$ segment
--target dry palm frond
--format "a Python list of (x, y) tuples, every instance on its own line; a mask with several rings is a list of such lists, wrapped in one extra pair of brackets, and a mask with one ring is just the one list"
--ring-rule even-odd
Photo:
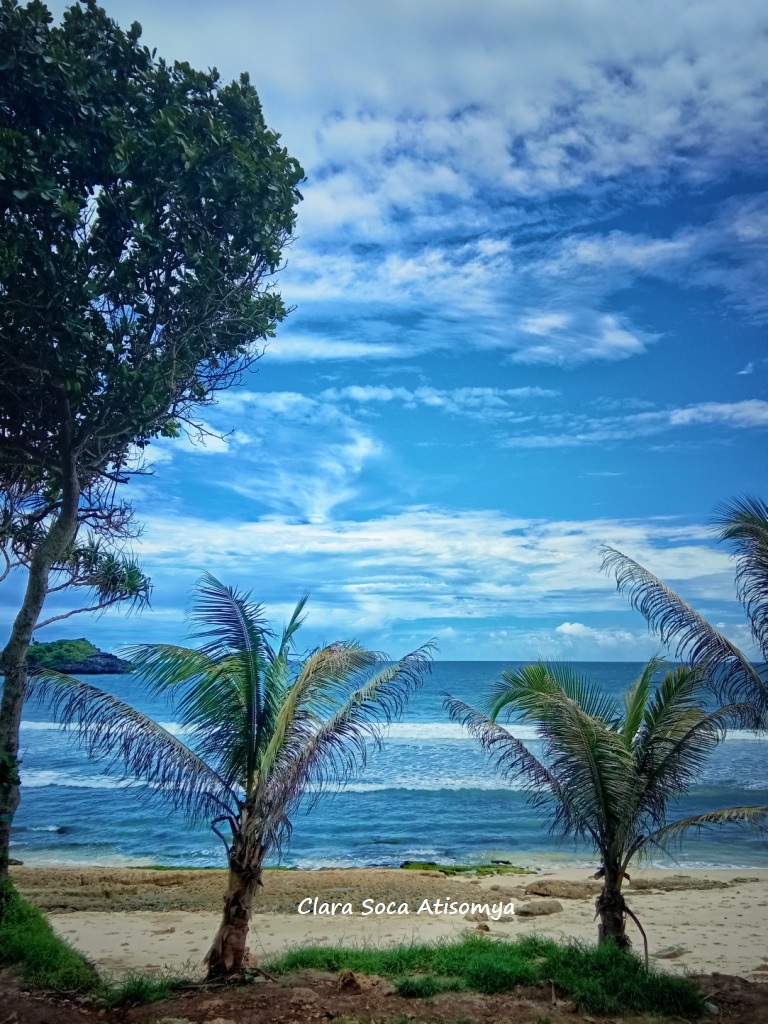
[(152, 719), (112, 695), (78, 679), (50, 670), (40, 670), (31, 680), (29, 698), (50, 707), (55, 720), (67, 728), (74, 728), (76, 739), (89, 757), (105, 761), (104, 771), (124, 779), (129, 778), (145, 783), (147, 794), (160, 796), (182, 811), (192, 820), (206, 820), (223, 813), (231, 814), (237, 806), (237, 796), (224, 780), (191, 749)]
[(759, 726), (765, 718), (768, 705), (768, 682), (739, 649), (713, 627), (674, 591), (637, 562), (613, 548), (604, 547), (601, 570), (615, 573), (618, 590), (626, 594), (631, 605), (639, 611), (664, 644), (672, 646), (675, 658), (686, 660), (705, 669), (708, 684), (720, 699), (733, 703), (748, 702), (754, 707), (754, 726)]
[(735, 542), (738, 559), (736, 574), (737, 593), (745, 608), (753, 636), (760, 649), (763, 658), (768, 661), (768, 505), (757, 497), (748, 496), (721, 505), (716, 509), (715, 522), (719, 527), (719, 539)]

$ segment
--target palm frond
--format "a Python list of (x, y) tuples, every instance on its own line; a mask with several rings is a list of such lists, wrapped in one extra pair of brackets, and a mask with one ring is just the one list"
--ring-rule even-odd
[(293, 636), (303, 623), (305, 618), (303, 612), (308, 600), (308, 594), (304, 594), (300, 598), (296, 605), (289, 621), (284, 627), (279, 648), (276, 656), (286, 656), (293, 641)]
[(623, 696), (623, 700), (625, 711), (622, 733), (625, 741), (628, 745), (636, 744), (643, 724), (653, 676), (664, 664), (663, 658), (653, 657), (649, 661), (638, 678)]
[(681, 819), (657, 829), (644, 837), (635, 847), (634, 853), (650, 843), (665, 851), (672, 843), (681, 841), (685, 834), (692, 830), (701, 832), (706, 829), (728, 825), (743, 827), (756, 827), (763, 832), (768, 829), (768, 806), (747, 806), (729, 808), (706, 812)]
[(260, 759), (259, 771), (262, 778), (268, 777), (279, 754), (285, 744), (289, 731), (299, 709), (311, 703), (312, 718), (319, 723), (327, 715), (333, 715), (338, 709), (339, 688), (348, 687), (349, 680), (371, 669), (379, 661), (384, 660), (384, 656), (368, 650), (356, 642), (337, 642), (312, 653), (302, 665), (276, 716), (268, 745)]
[(522, 779), (529, 803), (535, 807), (541, 806), (548, 796), (553, 798), (551, 831), (564, 836), (573, 832), (591, 836), (588, 824), (574, 817), (570, 812), (569, 794), (561, 785), (557, 777), (518, 739), (508, 729), (501, 726), (488, 715), (445, 693), (444, 706), (451, 720), (463, 726), (489, 755), (496, 771), (502, 778), (510, 780)]
[(250, 743), (245, 696), (237, 678), (241, 666), (238, 659), (226, 656), (217, 661), (204, 652), (168, 644), (134, 645), (125, 649), (125, 654), (132, 663), (135, 672), (151, 694), (167, 697), (181, 725), (191, 733), (193, 745), (203, 759), (222, 775), (228, 785), (245, 787), (247, 752)]
[(191, 749), (152, 719), (107, 692), (73, 677), (49, 670), (39, 670), (30, 681), (29, 698), (49, 708), (55, 720), (66, 729), (74, 728), (76, 740), (89, 757), (105, 761), (104, 772), (145, 783), (147, 794), (161, 796), (193, 820), (206, 820), (224, 813), (231, 814), (237, 805), (237, 797), (223, 779)]
[(636, 792), (638, 826), (641, 831), (661, 827), (665, 819), (667, 805), (671, 796), (686, 792), (700, 777), (705, 764), (714, 747), (724, 740), (729, 729), (751, 723), (751, 709), (749, 705), (727, 705), (708, 713), (695, 709), (682, 709), (674, 727), (655, 733), (638, 753), (638, 779), (640, 784)]
[(640, 612), (664, 645), (674, 645), (674, 657), (706, 667), (708, 684), (720, 699), (733, 703), (744, 701), (752, 704), (755, 710), (755, 725), (759, 726), (765, 718), (768, 707), (768, 683), (739, 649), (721, 634), (670, 588), (638, 563), (615, 549), (603, 546), (601, 570), (614, 572), (618, 590), (626, 594), (631, 605)]
[(196, 599), (189, 619), (200, 624), (193, 636), (207, 640), (200, 649), (214, 660), (231, 662), (234, 667), (231, 678), (240, 691), (244, 710), (242, 742), (245, 748), (245, 771), (246, 788), (250, 788), (255, 778), (258, 735), (262, 730), (265, 711), (265, 696), (262, 678), (271, 652), (267, 648), (267, 638), (272, 635), (264, 617), (262, 606), (251, 602), (249, 593), (242, 593), (223, 584), (209, 573), (204, 573), (196, 590)]
[(497, 719), (501, 711), (506, 709), (510, 714), (521, 712), (523, 722), (529, 720), (538, 721), (543, 709), (542, 698), (557, 697), (562, 693), (581, 708), (586, 715), (608, 723), (614, 722), (618, 714), (618, 705), (614, 699), (566, 664), (538, 662), (527, 665), (516, 671), (504, 670), (492, 686), (488, 697), (483, 703), (483, 708), (493, 720)]
[(745, 496), (720, 505), (716, 509), (714, 522), (719, 526), (719, 539), (735, 542), (738, 559), (736, 575), (737, 593), (745, 608), (753, 636), (760, 649), (764, 659), (768, 661), (768, 504), (754, 496)]
[(520, 715), (522, 721), (535, 723), (543, 742), (546, 762), (568, 797), (570, 819), (579, 821), (583, 831), (590, 831), (599, 846), (618, 821), (625, 817), (634, 784), (634, 763), (630, 751), (615, 728), (618, 712), (617, 703), (564, 666), (554, 667), (539, 663), (514, 672), (505, 672), (496, 687), (490, 704), (492, 713), (502, 707)]
[(359, 671), (352, 674), (352, 680), (360, 683), (324, 722), (306, 707), (297, 708), (279, 748), (274, 754), (265, 796), (275, 821), (285, 816), (307, 789), (312, 788), (311, 804), (315, 802), (321, 794), (344, 784), (355, 771), (365, 766), (370, 749), (380, 746), (382, 729), (399, 715), (410, 694), (422, 684), (432, 665), (433, 642), (430, 642), (396, 662), (383, 665), (373, 676), (361, 681)]

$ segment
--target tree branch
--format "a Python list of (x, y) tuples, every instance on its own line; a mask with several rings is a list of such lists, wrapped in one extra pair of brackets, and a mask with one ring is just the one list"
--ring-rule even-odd
[(33, 632), (49, 625), (56, 621), (61, 621), (77, 614), (102, 610), (122, 601), (131, 599), (128, 595), (116, 596), (88, 607), (72, 610), (49, 618), (37, 624), (34, 628)]

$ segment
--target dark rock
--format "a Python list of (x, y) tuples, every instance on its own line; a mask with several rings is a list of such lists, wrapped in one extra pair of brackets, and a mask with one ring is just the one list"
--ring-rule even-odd
[(99, 654), (91, 656), (82, 661), (64, 661), (58, 662), (51, 666), (54, 670), (61, 673), (78, 675), (83, 674), (119, 674), (131, 671), (132, 667), (130, 663), (112, 654), (101, 652)]
[(533, 900), (527, 903), (520, 904), (515, 907), (516, 914), (520, 916), (540, 916), (547, 915), (563, 911), (562, 905), (558, 900), (552, 899), (542, 899), (540, 900)]

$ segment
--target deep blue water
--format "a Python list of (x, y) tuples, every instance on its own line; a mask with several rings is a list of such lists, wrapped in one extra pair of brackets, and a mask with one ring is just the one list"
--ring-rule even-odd
[[(463, 863), (501, 859), (528, 866), (593, 865), (592, 851), (569, 842), (559, 845), (547, 834), (547, 823), (528, 808), (518, 786), (498, 780), (476, 742), (447, 720), (440, 695), (446, 691), (474, 704), (507, 663), (473, 662), (437, 662), (426, 686), (411, 701), (400, 723), (391, 726), (383, 750), (373, 755), (365, 772), (338, 794), (323, 797), (309, 813), (301, 807), (294, 817), (291, 842), (282, 852), (281, 864), (291, 867), (396, 865), (409, 858)], [(15, 820), (12, 854), (28, 863), (223, 865), (223, 845), (206, 826), (189, 826), (180, 815), (105, 776), (38, 707), (26, 708), (22, 729), (22, 801)], [(674, 810), (675, 816), (731, 805), (768, 804), (768, 744), (747, 733), (733, 733), (714, 753), (698, 783)], [(700, 840), (691, 837), (673, 862), (655, 858), (656, 865), (768, 867), (768, 840), (751, 833), (731, 829), (713, 831)], [(173, 714), (163, 702), (142, 697), (140, 684), (127, 675), (87, 678), (174, 729)], [(643, 666), (630, 663), (584, 663), (576, 667), (610, 693), (618, 693), (631, 683)], [(537, 752), (533, 730), (522, 726), (514, 732)]]

